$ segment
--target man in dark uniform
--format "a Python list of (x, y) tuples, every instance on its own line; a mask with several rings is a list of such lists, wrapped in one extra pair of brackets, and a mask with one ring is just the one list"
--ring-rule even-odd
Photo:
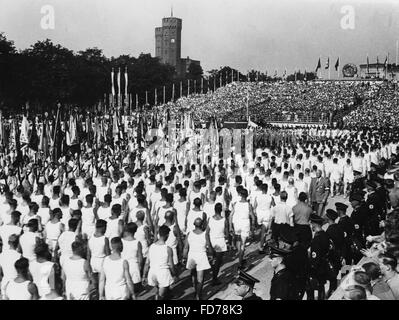
[(353, 261), (352, 252), (352, 236), (354, 232), (354, 225), (350, 217), (346, 215), (346, 211), (348, 206), (340, 202), (335, 203), (337, 212), (339, 216), (338, 225), (343, 229), (344, 233), (344, 244), (342, 250), (342, 256), (344, 259), (346, 265), (352, 265), (352, 259)]
[(367, 214), (365, 224), (365, 238), (369, 235), (373, 236), (381, 234), (381, 231), (379, 225), (382, 220), (383, 214), (383, 210), (382, 206), (384, 199), (381, 199), (379, 195), (375, 191), (377, 187), (376, 183), (370, 179), (366, 184), (368, 194), (366, 202)]
[(295, 279), (291, 272), (286, 266), (286, 257), (290, 252), (290, 250), (285, 249), (277, 247), (278, 246), (270, 245), (271, 252), (270, 257), (272, 266), (274, 270), (274, 275), (271, 282), (270, 295), (270, 300), (297, 300), (297, 294), (295, 286)]
[(352, 187), (350, 192), (350, 196), (351, 196), (359, 191), (363, 190), (365, 186), (365, 179), (361, 176), (361, 172), (354, 170), (353, 172), (354, 176), (354, 180), (352, 184)]
[(359, 193), (355, 193), (349, 200), (353, 209), (350, 217), (354, 225), (354, 231), (352, 235), (353, 244), (352, 242), (353, 262), (355, 264), (357, 264), (363, 256), (360, 250), (365, 248), (365, 241), (364, 230), (368, 212), (367, 213), (367, 208), (365, 205), (363, 196)]
[(236, 278), (235, 282), (236, 286), (235, 290), (235, 294), (242, 297), (242, 300), (263, 300), (253, 292), (254, 287), (255, 283), (261, 282), (260, 281), (247, 273), (241, 270), (239, 270), (238, 275)]
[(310, 263), (307, 250), (304, 245), (300, 243), (297, 235), (292, 227), (285, 225), (281, 231), (281, 239), (279, 245), (280, 249), (282, 247), (281, 244), (283, 244), (283, 248), (290, 249), (290, 253), (288, 253), (285, 259), (286, 266), (288, 270), (292, 273), (295, 279), (295, 284), (297, 295), (297, 300), (302, 300), (307, 286), (309, 285), (310, 271)]
[(324, 286), (328, 277), (329, 270), (328, 261), (328, 256), (330, 245), (330, 240), (326, 232), (321, 228), (324, 223), (323, 218), (315, 214), (311, 214), (310, 219), (312, 230), (314, 232), (314, 236), (312, 240), (310, 248), (311, 278), (311, 286), (307, 294), (309, 300), (314, 300), (314, 290), (318, 290), (318, 300), (325, 300), (325, 290)]
[(332, 266), (332, 271), (329, 278), (329, 289), (327, 295), (327, 299), (337, 288), (337, 277), (342, 265), (341, 258), (342, 260), (342, 253), (345, 240), (343, 228), (334, 222), (338, 219), (338, 214), (335, 210), (331, 209), (327, 209), (326, 214), (327, 221), (329, 225), (326, 231), (329, 237), (332, 241), (332, 246), (330, 245), (329, 255), (328, 256), (330, 265)]

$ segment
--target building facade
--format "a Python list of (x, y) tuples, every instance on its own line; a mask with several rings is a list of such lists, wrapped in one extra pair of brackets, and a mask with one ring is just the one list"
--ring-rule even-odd
[(187, 57), (187, 59), (181, 59), (181, 42), (182, 20), (173, 16), (171, 13), (171, 17), (167, 17), (162, 19), (162, 27), (155, 27), (155, 56), (159, 58), (162, 63), (170, 65), (174, 67), (178, 76), (184, 76), (188, 70), (189, 64), (192, 62), (200, 64), (200, 61), (192, 60)]

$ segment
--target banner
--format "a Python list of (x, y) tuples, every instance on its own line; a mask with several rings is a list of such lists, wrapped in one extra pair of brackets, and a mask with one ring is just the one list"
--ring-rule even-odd
[(253, 130), (249, 129), (246, 129), (245, 132), (245, 158), (249, 161), (253, 161), (253, 144), (254, 134)]
[(227, 161), (231, 156), (231, 133), (229, 129), (225, 128), (221, 130), (219, 134), (222, 139), (222, 144), (223, 160)]
[(232, 146), (233, 155), (234, 159), (237, 159), (237, 157), (241, 158), (242, 155), (241, 150), (242, 140), (241, 133), (241, 129), (233, 129), (233, 148)]

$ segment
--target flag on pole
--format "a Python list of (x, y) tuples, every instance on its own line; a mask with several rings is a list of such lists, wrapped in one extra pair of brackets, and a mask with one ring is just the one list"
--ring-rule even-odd
[(137, 92), (135, 96), (136, 106), (136, 111), (138, 111), (138, 96)]
[(127, 67), (126, 65), (125, 72), (125, 96), (127, 100), (128, 94), (128, 76)]
[(111, 75), (111, 80), (112, 86), (111, 88), (112, 92), (112, 96), (115, 96), (115, 92), (114, 81), (114, 68), (112, 68)]
[(287, 69), (285, 69), (283, 75), (283, 79), (286, 79)]
[(174, 102), (175, 96), (175, 85), (173, 82), (172, 87), (172, 102)]
[(202, 76), (201, 78), (201, 94), (203, 94), (203, 80), (204, 80)]
[(335, 65), (335, 70), (338, 71), (339, 63), (339, 57), (338, 57), (336, 62)]
[(190, 94), (190, 79), (188, 79), (188, 87), (187, 96), (191, 95)]
[(321, 64), (320, 57), (317, 64), (316, 71), (315, 71), (317, 74), (318, 70), (319, 68), (320, 70), (321, 66)]
[(388, 65), (388, 58), (386, 55), (386, 58), (384, 62), (384, 68), (387, 69)]
[(120, 96), (121, 92), (121, 84), (120, 86), (121, 80), (121, 71), (119, 66), (117, 80), (118, 92), (118, 96)]
[(166, 102), (166, 89), (164, 85), (163, 87), (163, 104), (167, 103)]
[(220, 88), (222, 85), (222, 74), (220, 71)]
[(379, 60), (377, 55), (377, 73), (379, 70)]
[(37, 152), (38, 151), (39, 139), (37, 132), (36, 123), (36, 118), (33, 118), (32, 127), (31, 134), (30, 132), (29, 144), (29, 148)]
[(14, 167), (16, 167), (20, 165), (22, 163), (23, 159), (22, 151), (20, 143), (20, 135), (18, 123), (16, 119), (14, 119), (13, 122), (14, 126), (15, 142), (15, 151), (17, 155), (17, 156), (13, 164)]
[(29, 144), (29, 137), (28, 133), (29, 129), (29, 124), (26, 115), (23, 115), (21, 124), (20, 137), (19, 136), (20, 143), (24, 144), (23, 145), (22, 148)]
[[(304, 75), (304, 81), (307, 81), (307, 73), (305, 68)], [(319, 61), (320, 61), (320, 60), (319, 59)]]
[(182, 97), (183, 88), (182, 85), (182, 81), (180, 81), (180, 93), (179, 97)]
[(325, 69), (329, 69), (329, 56), (328, 59), (327, 58)]
[(155, 95), (154, 100), (154, 105), (157, 105), (158, 100), (157, 97), (157, 88), (154, 89), (155, 92), (154, 97)]

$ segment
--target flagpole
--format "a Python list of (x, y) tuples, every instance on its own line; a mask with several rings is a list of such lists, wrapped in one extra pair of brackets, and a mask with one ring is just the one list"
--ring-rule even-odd
[(399, 48), (399, 40), (397, 40), (396, 43), (396, 66), (398, 66), (398, 62)]
[[(330, 62), (329, 62), (329, 69), (328, 69), (329, 80), (331, 80), (330, 67), (332, 67), (330, 66), (331, 65)], [(329, 58), (328, 58), (329, 59)], [(328, 61), (329, 61), (329, 60)]]

